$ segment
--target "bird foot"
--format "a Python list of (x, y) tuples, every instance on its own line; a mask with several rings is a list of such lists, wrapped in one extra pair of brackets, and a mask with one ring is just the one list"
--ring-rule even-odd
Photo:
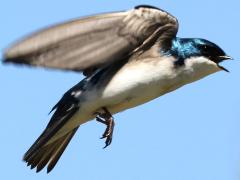
[(101, 138), (102, 139), (106, 138), (105, 143), (104, 149), (105, 148), (111, 144), (113, 136), (114, 125), (115, 125), (114, 119), (110, 112), (105, 108), (103, 108), (104, 113), (97, 113), (96, 120), (101, 123), (105, 124), (107, 126), (106, 129)]

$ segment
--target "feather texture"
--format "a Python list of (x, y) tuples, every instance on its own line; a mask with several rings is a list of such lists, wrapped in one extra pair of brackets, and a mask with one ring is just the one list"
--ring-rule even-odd
[(64, 151), (72, 138), (77, 130), (79, 128), (77, 127), (70, 132), (65, 135), (52, 143), (45, 146), (42, 146), (36, 150), (32, 152), (30, 156), (27, 156), (27, 153), (24, 157), (24, 161), (25, 161), (31, 166), (31, 170), (32, 169), (36, 167), (36, 172), (37, 172), (41, 171), (47, 164), (47, 172), (50, 172), (54, 167), (58, 161)]

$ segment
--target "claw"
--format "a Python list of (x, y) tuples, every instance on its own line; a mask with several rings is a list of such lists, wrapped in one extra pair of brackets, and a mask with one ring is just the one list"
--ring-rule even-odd
[(107, 125), (105, 120), (104, 120), (97, 116), (96, 119), (97, 121), (106, 125)]
[(107, 126), (105, 131), (100, 139), (102, 139), (106, 138), (105, 142), (105, 146), (103, 147), (104, 149), (111, 144), (113, 135), (114, 125), (115, 125), (114, 120), (112, 116), (109, 111), (105, 108), (103, 108), (104, 112), (104, 114), (98, 114), (98, 116), (96, 118), (97, 121), (106, 125)]

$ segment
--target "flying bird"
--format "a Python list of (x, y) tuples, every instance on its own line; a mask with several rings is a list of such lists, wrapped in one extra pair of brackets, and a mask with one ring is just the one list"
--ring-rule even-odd
[(4, 54), (4, 63), (10, 63), (72, 71), (83, 73), (84, 79), (67, 91), (51, 110), (53, 114), (44, 131), (25, 154), (23, 160), (38, 172), (47, 166), (47, 172), (51, 172), (80, 125), (94, 119), (106, 125), (106, 129), (102, 136), (105, 141), (105, 147), (109, 146), (112, 141), (114, 126), (114, 119), (112, 115), (119, 112), (142, 104), (216, 72), (229, 70), (218, 64), (225, 60), (232, 59), (221, 48), (212, 42), (199, 38), (181, 38), (176, 36), (179, 24), (176, 18), (164, 10), (147, 5), (141, 5), (127, 11), (102, 14), (73, 20), (41, 30), (19, 41), (6, 50)]

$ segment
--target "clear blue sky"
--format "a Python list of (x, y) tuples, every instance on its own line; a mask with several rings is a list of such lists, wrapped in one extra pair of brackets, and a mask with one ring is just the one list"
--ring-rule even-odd
[(129, 9), (139, 4), (149, 4), (157, 6), (170, 12), (179, 19), (180, 25), (178, 36), (185, 37), (199, 37), (208, 39), (220, 45), (229, 55), (233, 56), (236, 60), (223, 63), (232, 73), (219, 72), (195, 83), (186, 86), (176, 91), (144, 105), (115, 115), (116, 123), (113, 144), (103, 151), (104, 141), (99, 139), (104, 130), (104, 126), (94, 121), (82, 126), (70, 144), (54, 170), (48, 175), (45, 170), (38, 174), (28, 168), (21, 160), (24, 153), (41, 133), (49, 119), (48, 112), (65, 91), (81, 80), (82, 75), (74, 73), (34, 69), (0, 65), (0, 80), (1, 84), (0, 103), (1, 120), (0, 135), (0, 179), (9, 179), (40, 180), (44, 179), (103, 180), (138, 180), (153, 179), (176, 180), (236, 180), (240, 178), (240, 113), (239, 109), (240, 99), (240, 56), (239, 43), (240, 23), (239, 2), (235, 0), (203, 0), (199, 1), (159, 0), (142, 1), (138, 0), (128, 1), (92, 0), (83, 2), (76, 0), (61, 1), (57, 0), (43, 0), (39, 1), (25, 0), (9, 0), (0, 2), (0, 20), (1, 24), (0, 33), (0, 47), (1, 51), (14, 41), (37, 29), (59, 22), (73, 18), (104, 12)]

